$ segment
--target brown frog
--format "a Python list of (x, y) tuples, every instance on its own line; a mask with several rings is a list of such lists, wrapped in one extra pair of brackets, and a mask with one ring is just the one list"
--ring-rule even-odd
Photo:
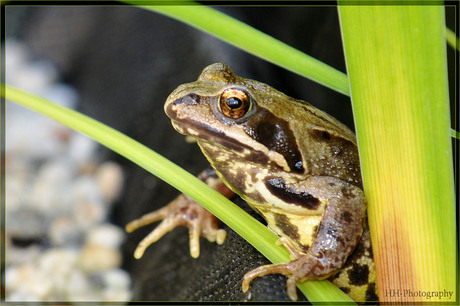
[[(211, 175), (201, 175), (203, 179), (228, 196), (234, 192), (240, 196), (267, 221), (268, 227), (280, 236), (280, 241), (289, 251), (293, 260), (289, 262), (262, 266), (247, 273), (243, 281), (243, 291), (248, 291), (250, 281), (256, 277), (274, 273), (290, 275), (287, 281), (287, 291), (290, 299), (297, 300), (296, 283), (309, 279), (329, 279), (356, 301), (377, 300), (376, 275), (366, 217), (366, 200), (363, 194), (357, 146), (354, 134), (345, 126), (332, 117), (305, 102), (291, 98), (265, 84), (236, 76), (226, 64), (216, 63), (205, 68), (196, 82), (181, 85), (168, 96), (164, 109), (178, 133), (194, 137), (221, 181)], [(187, 196), (183, 195), (164, 208), (134, 221), (127, 226), (128, 231), (161, 219), (166, 219), (153, 232), (140, 243), (135, 255), (138, 259), (147, 247), (177, 225), (186, 225), (190, 227), (190, 242), (192, 256), (197, 257), (199, 253), (199, 238), (200, 234), (212, 241), (223, 242), (226, 233), (218, 229), (213, 216)]]

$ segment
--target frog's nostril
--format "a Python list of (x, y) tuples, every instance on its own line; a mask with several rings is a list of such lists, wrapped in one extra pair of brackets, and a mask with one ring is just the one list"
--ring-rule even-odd
[(199, 103), (197, 103), (198, 97), (196, 94), (192, 93), (191, 93), (187, 95), (174, 101), (173, 104), (184, 104), (195, 105)]

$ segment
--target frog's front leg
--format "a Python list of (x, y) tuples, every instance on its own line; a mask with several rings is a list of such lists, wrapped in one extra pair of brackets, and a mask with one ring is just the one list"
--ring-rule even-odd
[[(205, 237), (210, 241), (222, 244), (226, 236), (226, 231), (217, 227), (217, 218), (199, 204), (185, 194), (181, 194), (174, 200), (164, 207), (160, 209), (147, 214), (138, 219), (132, 221), (126, 225), (126, 232), (132, 232), (139, 228), (160, 220), (164, 220), (156, 228), (139, 243), (134, 253), (134, 257), (138, 259), (141, 258), (147, 247), (158, 240), (168, 232), (179, 226), (188, 226), (190, 238), (189, 240), (191, 257), (198, 258), (200, 249), (199, 244), (199, 239), (200, 235)], [(198, 177), (211, 187), (215, 189), (228, 198), (234, 195), (217, 176), (213, 169), (209, 169), (202, 172)]]
[[(299, 183), (305, 187), (301, 194), (305, 195), (309, 200), (313, 197), (326, 204), (318, 230), (308, 251), (293, 261), (282, 263), (262, 266), (247, 273), (244, 278), (242, 286), (244, 292), (248, 291), (250, 280), (260, 276), (276, 273), (291, 275), (287, 282), (287, 294), (293, 300), (297, 300), (296, 283), (309, 279), (324, 279), (332, 275), (343, 266), (348, 257), (353, 251), (360, 239), (365, 221), (366, 200), (361, 189), (342, 180), (332, 177), (313, 176)], [(291, 186), (282, 186), (288, 188), (292, 192)]]

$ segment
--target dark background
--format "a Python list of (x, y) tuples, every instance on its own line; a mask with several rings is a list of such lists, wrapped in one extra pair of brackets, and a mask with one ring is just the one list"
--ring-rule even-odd
[[(80, 111), (115, 128), (146, 145), (194, 174), (207, 167), (207, 163), (196, 145), (186, 143), (184, 137), (175, 132), (163, 111), (163, 104), (169, 93), (182, 83), (194, 81), (205, 66), (215, 62), (225, 62), (239, 75), (264, 82), (291, 96), (308, 101), (353, 128), (352, 113), (349, 98), (248, 54), (197, 30), (167, 17), (141, 9), (127, 6), (5, 6), (5, 33), (7, 37), (16, 37), (26, 42), (38, 57), (50, 59), (56, 64), (66, 81), (78, 89), (81, 96)], [(188, 301), (241, 301), (249, 298), (241, 290), (241, 281), (245, 272), (269, 261), (223, 224), (228, 234), (226, 242), (221, 246), (201, 240), (201, 255), (197, 260), (189, 256), (188, 235), (186, 228), (176, 229), (149, 248), (141, 260), (136, 260), (131, 256), (137, 244), (154, 226), (147, 227), (129, 235), (124, 248), (124, 267), (132, 274), (134, 285), (134, 300), (141, 301), (159, 300)], [(345, 68), (336, 6), (267, 7), (219, 7), (218, 9), (344, 72)], [(126, 177), (125, 192), (113, 212), (113, 222), (122, 225), (150, 211), (160, 208), (177, 196), (177, 191), (137, 166), (105, 149), (101, 149), (101, 158), (114, 160), (123, 165)], [(285, 293), (285, 276), (271, 275), (253, 280), (251, 287), (251, 300), (268, 301), (288, 299)], [(454, 7), (446, 11), (448, 26), (455, 30)], [(454, 63), (455, 52), (448, 47), (449, 62)], [(449, 70), (452, 89), (455, 70)], [(236, 199), (243, 208), (250, 211), (244, 203)], [(451, 101), (454, 106), (454, 91), (451, 89)]]

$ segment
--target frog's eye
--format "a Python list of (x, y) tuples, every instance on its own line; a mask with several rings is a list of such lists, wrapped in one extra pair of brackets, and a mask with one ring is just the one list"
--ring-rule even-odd
[(236, 119), (242, 118), (246, 114), (247, 114), (251, 107), (251, 103), (249, 95), (244, 91), (240, 89), (235, 88), (231, 88), (223, 91), (220, 97), (219, 102), (219, 106), (221, 111), (223, 115), (229, 118)]

